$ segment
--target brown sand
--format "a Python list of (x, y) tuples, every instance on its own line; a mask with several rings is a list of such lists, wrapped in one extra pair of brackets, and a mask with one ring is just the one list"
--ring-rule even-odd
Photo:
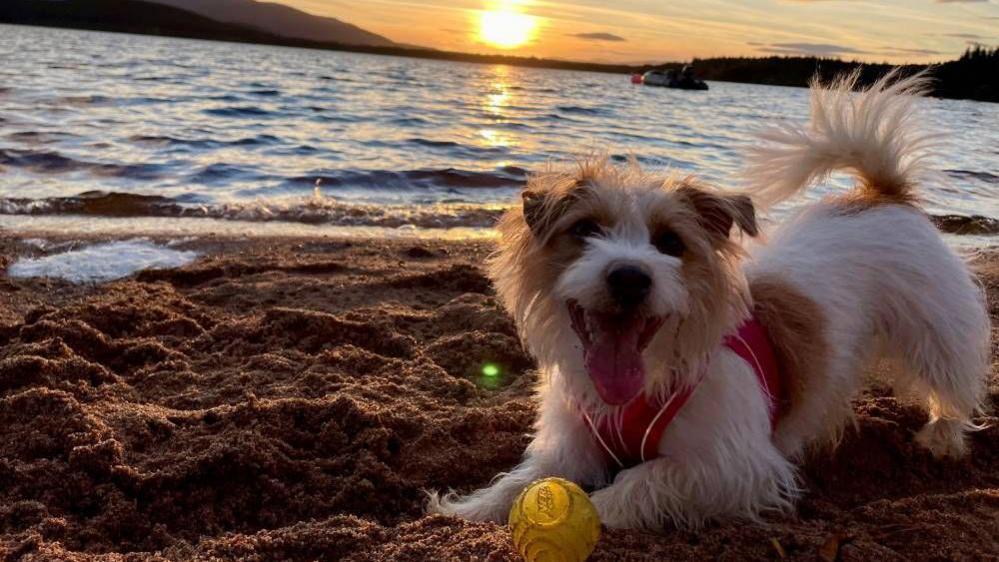
[[(533, 417), (531, 360), (520, 350), (511, 321), (501, 311), (479, 266), (489, 248), (482, 244), (374, 242), (208, 240), (193, 244), (208, 255), (182, 270), (143, 273), (132, 279), (87, 288), (57, 282), (0, 280), (0, 550), (4, 560), (518, 560), (505, 527), (421, 514), (421, 489), (453, 487), (467, 492), (514, 465), (522, 454)], [(892, 397), (885, 384), (875, 382), (856, 404), (859, 424), (836, 453), (811, 460), (804, 470), (808, 491), (796, 515), (772, 520), (769, 526), (732, 523), (693, 532), (605, 532), (592, 561), (777, 559), (802, 560), (999, 560), (999, 431), (996, 424), (974, 435), (968, 459), (938, 463), (913, 444), (912, 434), (926, 419), (917, 407)], [(995, 322), (999, 312), (999, 255), (982, 260)], [(36, 252), (12, 238), (0, 240), (0, 268), (15, 255)], [(501, 365), (502, 375), (491, 380), (479, 374), (487, 361)], [(999, 390), (993, 382), (989, 405), (997, 407)]]

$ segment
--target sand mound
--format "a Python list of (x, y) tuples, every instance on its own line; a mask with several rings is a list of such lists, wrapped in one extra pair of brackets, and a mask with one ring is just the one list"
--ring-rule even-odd
[[(498, 305), (479, 267), (486, 249), (475, 245), (335, 244), (279, 242), (198, 247), (211, 255), (183, 269), (144, 272), (136, 278), (88, 288), (72, 288), (39, 280), (5, 283), (0, 328), (0, 549), (11, 560), (517, 560), (504, 527), (422, 514), (422, 488), (473, 489), (519, 461), (534, 417), (532, 363), (517, 344), (514, 326)], [(958, 462), (936, 462), (912, 443), (911, 434), (925, 421), (921, 413), (876, 385), (857, 404), (859, 424), (835, 454), (814, 458), (803, 470), (810, 491), (795, 517), (772, 521), (770, 527), (730, 524), (695, 532), (606, 532), (593, 560), (776, 559), (775, 539), (791, 559), (814, 559), (823, 547), (843, 559), (980, 559), (999, 556), (999, 430), (995, 426), (974, 435), (971, 457)], [(499, 368), (491, 377), (482, 372), (486, 363)], [(999, 276), (986, 279), (993, 291)]]

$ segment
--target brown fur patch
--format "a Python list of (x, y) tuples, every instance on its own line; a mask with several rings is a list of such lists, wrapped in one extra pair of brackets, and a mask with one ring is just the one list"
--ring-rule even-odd
[(522, 194), (522, 212), (523, 218), (535, 236), (542, 240), (546, 239), (557, 221), (568, 212), (570, 208), (580, 197), (581, 187), (579, 182), (572, 178), (559, 176), (542, 189), (536, 188), (537, 182), (529, 185)]
[(844, 194), (831, 196), (827, 200), (842, 207), (846, 213), (857, 213), (877, 206), (893, 204), (900, 205), (918, 206), (919, 200), (913, 191), (907, 188), (903, 189), (897, 187), (885, 188), (880, 183), (876, 186), (865, 183)]
[(764, 277), (750, 280), (749, 286), (754, 303), (754, 311), (760, 321), (767, 329), (787, 381), (788, 403), (781, 406), (781, 422), (798, 414), (797, 408), (803, 403), (803, 399), (812, 388), (823, 384), (829, 360), (828, 343), (825, 339), (825, 318), (819, 306), (787, 283), (775, 278)]
[(728, 194), (699, 185), (689, 179), (678, 189), (678, 193), (686, 197), (698, 212), (702, 224), (708, 231), (713, 232), (727, 239), (734, 224), (751, 236), (757, 236), (759, 232), (753, 202), (748, 196), (739, 194)]

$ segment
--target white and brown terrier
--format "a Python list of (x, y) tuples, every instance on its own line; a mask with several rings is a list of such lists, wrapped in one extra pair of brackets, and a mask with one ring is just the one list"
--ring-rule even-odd
[[(920, 132), (914, 108), (926, 79), (889, 77), (855, 95), (855, 76), (812, 90), (812, 120), (807, 126), (770, 129), (750, 158), (747, 195), (726, 194), (688, 179), (666, 179), (602, 161), (586, 162), (570, 172), (548, 171), (530, 178), (521, 204), (508, 212), (499, 224), (500, 246), (489, 266), (496, 288), (541, 369), (540, 408), (534, 437), (523, 462), (485, 488), (466, 496), (430, 494), (430, 510), (477, 520), (505, 520), (512, 501), (528, 482), (557, 475), (593, 488), (592, 499), (605, 526), (631, 528), (691, 527), (722, 517), (758, 518), (767, 511), (789, 509), (800, 492), (794, 464), (808, 448), (835, 442), (852, 417), (851, 400), (861, 387), (866, 365), (890, 357), (905, 366), (895, 385), (916, 391), (931, 419), (914, 438), (937, 456), (958, 456), (965, 452), (965, 435), (981, 407), (988, 365), (989, 322), (982, 293), (965, 264), (945, 243), (915, 200), (915, 187), (927, 172), (924, 156), (930, 137)], [(840, 168), (857, 176), (855, 190), (805, 207), (770, 234), (768, 241), (748, 249), (729, 237), (733, 227), (752, 237), (759, 235), (753, 202), (766, 206), (786, 199)]]

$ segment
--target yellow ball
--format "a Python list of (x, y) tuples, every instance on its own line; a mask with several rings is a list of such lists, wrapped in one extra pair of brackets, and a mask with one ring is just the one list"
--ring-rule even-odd
[(599, 516), (585, 492), (572, 482), (558, 478), (549, 478), (534, 482), (525, 488), (514, 502), (509, 517), (514, 545), (527, 562), (583, 562), (592, 552), (599, 538), (600, 532)]

